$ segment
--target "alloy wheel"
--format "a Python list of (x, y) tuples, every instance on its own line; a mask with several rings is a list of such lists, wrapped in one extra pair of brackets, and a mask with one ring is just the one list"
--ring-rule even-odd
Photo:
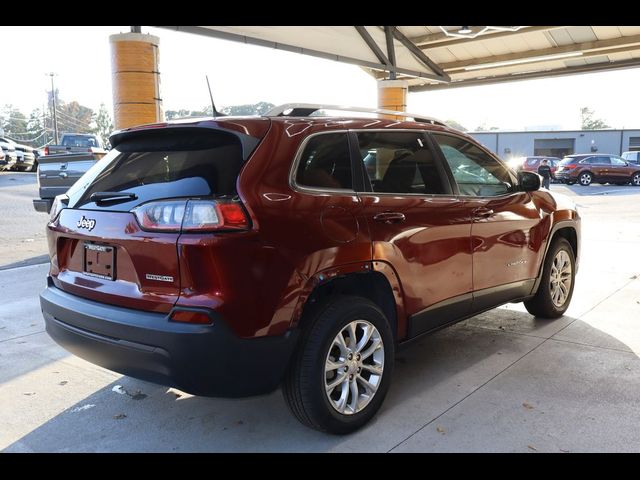
[(376, 393), (381, 383), (384, 369), (384, 345), (382, 337), (376, 327), (366, 320), (354, 320), (342, 328), (332, 341), (325, 362), (325, 391), (330, 404), (338, 412), (345, 415), (351, 415), (362, 411), (369, 403)]
[(571, 290), (572, 274), (572, 268), (569, 254), (564, 250), (559, 250), (553, 261), (550, 274), (549, 285), (551, 296), (551, 300), (556, 307), (561, 308), (565, 303)]

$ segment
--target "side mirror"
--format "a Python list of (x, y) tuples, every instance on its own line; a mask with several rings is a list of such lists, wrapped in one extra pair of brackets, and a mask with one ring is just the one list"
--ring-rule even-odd
[(518, 190), (523, 192), (540, 190), (541, 185), (541, 177), (537, 173), (525, 171), (519, 171), (518, 174)]

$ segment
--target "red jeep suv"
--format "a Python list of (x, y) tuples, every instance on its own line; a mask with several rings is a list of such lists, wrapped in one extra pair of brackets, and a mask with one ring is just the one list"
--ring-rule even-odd
[(51, 262), (47, 288), (39, 297), (49, 335), (67, 350), (107, 369), (200, 395), (237, 397), (271, 392), (280, 385), (291, 411), (304, 425), (334, 433), (349, 433), (366, 423), (378, 411), (390, 386), (397, 345), (508, 302), (524, 301), (529, 313), (546, 318), (561, 317), (571, 301), (580, 248), (580, 218), (572, 202), (560, 195), (539, 189), (541, 177), (531, 172), (515, 173), (470, 137), (434, 120), (391, 111), (413, 121), (370, 118), (312, 116), (323, 105), (293, 104), (276, 108), (263, 117), (194, 119), (129, 128), (111, 135), (112, 150), (54, 202), (47, 231)]

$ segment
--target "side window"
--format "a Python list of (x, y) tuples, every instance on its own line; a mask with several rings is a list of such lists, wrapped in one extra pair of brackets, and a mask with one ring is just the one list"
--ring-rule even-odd
[(349, 145), (347, 133), (320, 134), (310, 139), (303, 152), (297, 168), (295, 180), (299, 186), (335, 189), (352, 189), (352, 177)]
[(623, 166), (627, 165), (626, 164), (626, 163), (622, 158), (618, 157), (612, 157), (609, 157), (612, 165)]
[(466, 140), (447, 135), (432, 134), (438, 144), (453, 174), (461, 195), (474, 196), (497, 196), (509, 193), (512, 189), (513, 179), (506, 168), (479, 148)]
[(373, 192), (405, 194), (451, 194), (451, 188), (426, 141), (422, 132), (393, 132), (357, 132), (359, 151)]
[(598, 157), (594, 157), (592, 163), (594, 164), (603, 165), (607, 165), (611, 164), (611, 162), (610, 157), (604, 156), (596, 156)]

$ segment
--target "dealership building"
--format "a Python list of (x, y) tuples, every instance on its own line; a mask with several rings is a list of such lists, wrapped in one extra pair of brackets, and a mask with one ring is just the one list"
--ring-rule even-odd
[(469, 132), (469, 134), (500, 157), (506, 160), (514, 157), (531, 156), (552, 156), (561, 158), (566, 155), (573, 154), (590, 153), (594, 152), (619, 155), (626, 151), (640, 150), (640, 129), (632, 130), (628, 129), (620, 130), (608, 129), (604, 130), (550, 131), (521, 131), (511, 132), (507, 131)]

